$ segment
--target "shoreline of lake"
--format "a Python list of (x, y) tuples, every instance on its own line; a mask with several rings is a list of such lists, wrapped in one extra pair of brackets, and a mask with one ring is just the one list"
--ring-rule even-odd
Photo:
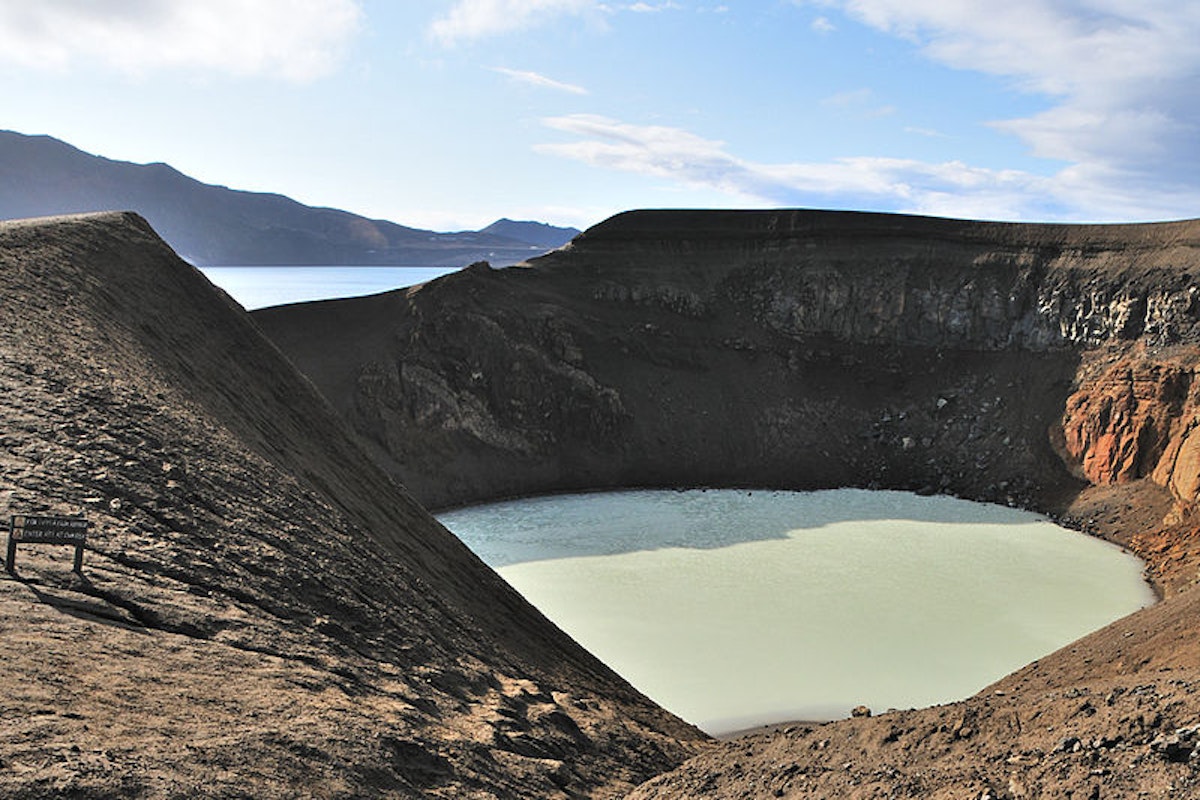
[[(847, 489), (805, 493), (669, 490), (558, 496), (498, 504), (507, 513), (525, 514), (534, 526), (507, 543), (455, 529), (465, 511), (438, 517), (552, 620), (647, 695), (709, 732), (722, 735), (809, 720), (844, 718), (858, 704), (878, 709), (919, 707), (966, 698), (1009, 672), (1158, 598), (1142, 578), (1143, 563), (1118, 545), (1058, 527), (1042, 515), (938, 496)], [(751, 511), (755, 503), (798, 499), (817, 502), (800, 528), (783, 518), (759, 515), (755, 530), (732, 535), (712, 510)], [(595, 518), (603, 529), (618, 529), (632, 517), (642, 530), (611, 536), (584, 555), (582, 539), (569, 532), (573, 523)], [(871, 498), (885, 500), (884, 509), (866, 512), (866, 518), (899, 526), (878, 540), (855, 528), (863, 512), (845, 507)], [(535, 528), (563, 498), (586, 499), (585, 505), (552, 523), (554, 535), (544, 540)], [(654, 493), (665, 509), (623, 511), (620, 504)], [(950, 519), (967, 509), (980, 537), (968, 541)], [(664, 630), (652, 629), (645, 620), (648, 610), (678, 614)], [(949, 566), (933, 567), (928, 559), (937, 548), (949, 549)], [(1107, 606), (1122, 583), (1133, 599)], [(844, 664), (858, 661), (868, 666), (852, 680)], [(686, 596), (693, 584), (704, 584), (711, 596)], [(879, 599), (872, 599), (868, 582), (882, 579)], [(685, 532), (670, 530), (670, 516), (684, 520)], [(922, 582), (931, 594), (921, 599), (912, 586)], [(915, 519), (890, 519), (897, 508)], [(468, 513), (495, 513), (495, 506), (483, 506)], [(781, 687), (778, 699), (769, 697), (768, 686)], [(986, 593), (990, 583), (1000, 592), (994, 599)], [(1099, 577), (1110, 568), (1124, 577)], [(1008, 589), (1023, 579), (1032, 585)]]

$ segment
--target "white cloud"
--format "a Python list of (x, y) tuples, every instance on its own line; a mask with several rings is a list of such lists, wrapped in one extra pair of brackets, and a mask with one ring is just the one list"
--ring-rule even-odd
[(636, 2), (625, 7), (628, 10), (637, 13), (655, 13), (668, 10), (679, 10), (682, 8), (677, 2), (661, 2), (656, 5), (644, 2)]
[(1200, 46), (1200, 3), (1163, 0), (1009, 0), (1001, 5), (985, 0), (815, 0), (822, 7), (836, 6), (865, 24), (916, 43), (929, 58), (954, 68), (973, 70), (1010, 79), (1019, 90), (1045, 95), (1051, 106), (1035, 116), (994, 122), (996, 128), (1012, 133), (1028, 144), (1033, 154), (1078, 165), (1088, 175), (1139, 182), (1162, 194), (1191, 195), (1200, 184)]
[(873, 91), (868, 88), (859, 88), (861, 89), (843, 91), (826, 97), (820, 101), (822, 105), (837, 107), (846, 107), (856, 105), (861, 105), (870, 102), (873, 98)]
[(816, 32), (822, 34), (828, 34), (836, 31), (836, 27), (826, 16), (819, 16), (814, 19), (810, 25), (811, 29)]
[(533, 71), (516, 70), (502, 67), (492, 67), (493, 71), (506, 76), (518, 82), (540, 88), (544, 88), (579, 95), (588, 95), (587, 89), (581, 86), (558, 81)]
[(1162, 0), (1013, 0), (1000, 5), (982, 0), (840, 0), (837, 4), (868, 25), (918, 42), (933, 59), (957, 67), (1022, 78), (1030, 88), (1055, 94), (1085, 92), (1090, 88), (1178, 74), (1180, 67), (1195, 66), (1199, 60), (1194, 43), (1200, 19), (1200, 9), (1193, 3)]
[(942, 139), (946, 139), (950, 138), (948, 135), (936, 129), (916, 126), (905, 126), (904, 132), (929, 138)]
[(865, 157), (839, 158), (829, 162), (755, 163), (730, 154), (724, 144), (674, 127), (633, 125), (602, 116), (581, 114), (544, 119), (546, 126), (576, 137), (572, 142), (538, 145), (537, 151), (604, 168), (668, 179), (694, 190), (716, 190), (740, 205), (829, 205), (986, 219), (1027, 220), (1060, 219), (1157, 219), (1181, 216), (1170, 210), (1200, 203), (1200, 192), (1147, 191), (1103, 170), (1072, 167), (1050, 177), (1014, 170), (984, 169), (955, 161), (931, 163), (908, 159)]
[(24, 67), (65, 71), (98, 63), (134, 75), (158, 69), (195, 68), (245, 75), (269, 75), (297, 81), (310, 80), (332, 71), (361, 23), (362, 12), (355, 0), (209, 0), (111, 0), (101, 3), (84, 0), (0, 0), (0, 60)]
[(875, 96), (873, 91), (867, 87), (838, 93), (824, 98), (820, 101), (823, 106), (860, 113), (873, 118), (888, 116), (897, 113), (897, 108), (892, 105), (875, 105)]
[(430, 35), (445, 46), (464, 41), (469, 41), (537, 26), (556, 16), (586, 14), (590, 12), (603, 13), (605, 6), (595, 0), (457, 0), (454, 6), (443, 16), (435, 20), (430, 27)]

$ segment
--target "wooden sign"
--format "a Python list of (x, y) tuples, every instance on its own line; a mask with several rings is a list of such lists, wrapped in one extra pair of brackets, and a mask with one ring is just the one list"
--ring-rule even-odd
[(6, 569), (10, 574), (15, 572), (16, 547), (18, 543), (29, 544), (51, 544), (70, 545), (76, 548), (74, 567), (74, 572), (82, 572), (83, 549), (91, 523), (81, 518), (22, 515), (11, 516), (6, 559)]

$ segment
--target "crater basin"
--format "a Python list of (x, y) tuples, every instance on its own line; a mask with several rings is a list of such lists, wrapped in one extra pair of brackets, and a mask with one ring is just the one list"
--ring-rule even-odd
[(1013, 670), (1155, 600), (1138, 559), (1111, 544), (1058, 526), (1038, 514), (940, 496), (843, 489), (817, 492), (722, 490), (646, 490), (539, 497), (439, 513), (442, 522), (554, 622), (656, 702), (714, 735), (789, 720), (823, 720), (844, 717), (858, 704), (876, 709), (919, 707), (963, 699)]

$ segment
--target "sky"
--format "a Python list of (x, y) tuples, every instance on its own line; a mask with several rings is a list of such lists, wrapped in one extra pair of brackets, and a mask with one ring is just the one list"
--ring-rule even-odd
[(165, 162), (199, 180), (238, 189), (279, 192), (301, 201), (438, 231), (475, 229), (504, 216), (585, 228), (626, 209), (803, 207), (887, 211), (994, 220), (1119, 222), (1200, 217), (1200, 0), (641, 0), (0, 0), (0, 129), (54, 136), (93, 154), (140, 163)]

